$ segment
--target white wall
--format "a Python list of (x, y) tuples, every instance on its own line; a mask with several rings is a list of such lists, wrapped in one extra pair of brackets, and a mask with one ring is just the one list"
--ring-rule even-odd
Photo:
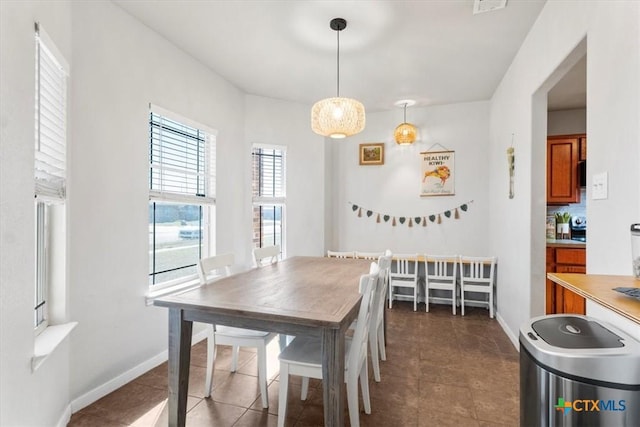
[(239, 263), (247, 262), (246, 237), (249, 233), (241, 219), (246, 207), (242, 189), (248, 186), (242, 148), (244, 101), (242, 92), (131, 17), (111, 2), (74, 2), (72, 6), (74, 67), (71, 117), (73, 146), (70, 152), (70, 219), (71, 227), (70, 258), (71, 315), (80, 324), (72, 336), (72, 396), (77, 397), (167, 349), (166, 309), (145, 306), (144, 295), (148, 288), (148, 107), (150, 102), (217, 130), (217, 247), (219, 252), (235, 252)]
[[(245, 148), (246, 162), (250, 165), (251, 145), (255, 143), (282, 145), (287, 147), (286, 162), (286, 219), (285, 243), (287, 256), (304, 255), (322, 256), (324, 246), (324, 162), (324, 138), (312, 132), (310, 126), (310, 106), (290, 102), (248, 95), (246, 99), (245, 130), (245, 139), (247, 143)], [(247, 203), (251, 204), (251, 194), (249, 186), (246, 195)], [(251, 228), (251, 213), (248, 209), (247, 228)], [(251, 247), (251, 242), (247, 242), (247, 247)]]
[[(500, 275), (498, 285), (498, 310), (507, 325), (512, 337), (516, 339), (520, 325), (530, 317), (543, 313), (545, 242), (544, 238), (545, 190), (544, 158), (546, 131), (546, 93), (536, 93), (539, 88), (554, 84), (551, 80), (559, 79), (557, 68), (569, 69), (572, 65), (566, 58), (576, 61), (583, 54), (581, 44), (586, 37), (587, 69), (587, 122), (589, 170), (587, 175), (605, 171), (609, 172), (609, 199), (600, 201), (588, 200), (589, 238), (587, 245), (587, 268), (589, 273), (630, 274), (629, 224), (640, 219), (640, 150), (639, 103), (640, 67), (639, 34), (640, 2), (556, 1), (547, 3), (494, 95), (491, 104), (491, 136), (490, 159), (492, 166), (490, 184), (492, 212), (501, 213), (491, 216), (490, 224), (491, 248), (500, 257)], [(501, 167), (512, 132), (516, 134), (516, 197), (510, 201), (503, 191), (507, 178)]]
[(547, 115), (547, 135), (562, 135), (586, 133), (587, 126), (586, 125), (586, 108), (580, 108), (578, 109), (574, 109), (553, 111), (549, 111)]
[[(161, 354), (167, 347), (167, 310), (146, 306), (144, 296), (148, 288), (148, 185), (147, 170), (148, 106), (150, 102), (218, 130), (217, 251), (234, 251), (240, 264), (248, 264), (250, 231), (242, 218), (248, 207), (243, 189), (249, 184), (244, 149), (244, 93), (139, 23), (109, 1), (86, 2), (1, 2), (2, 55), (1, 66), (2, 145), (1, 262), (1, 396), (0, 425), (54, 425), (65, 420), (71, 402), (105, 385), (117, 377)], [(79, 325), (33, 375), (30, 371), (30, 359), (33, 353), (33, 297), (34, 233), (33, 201), (34, 67), (34, 20), (40, 21), (71, 64), (68, 181), (68, 259), (69, 320), (78, 321)]]
[(65, 340), (58, 349), (35, 373), (31, 373), (30, 364), (34, 349), (33, 317), (35, 248), (34, 243), (34, 191), (33, 178), (34, 156), (35, 43), (34, 22), (39, 21), (72, 67), (70, 2), (11, 2), (1, 1), (0, 6), (0, 124), (0, 298), (0, 426), (49, 425), (57, 423), (69, 403), (69, 341)]
[[(488, 242), (489, 200), (488, 184), (489, 108), (488, 101), (407, 109), (407, 119), (419, 128), (419, 141), (410, 146), (398, 146), (393, 139), (393, 131), (403, 118), (401, 109), (368, 114), (366, 128), (362, 133), (344, 140), (330, 141), (332, 155), (329, 160), (333, 169), (332, 195), (333, 205), (333, 222), (331, 246), (326, 249), (342, 250), (381, 251), (388, 248), (397, 253), (406, 252), (477, 255), (490, 255)], [(420, 197), (421, 171), (421, 152), (429, 149), (437, 143), (455, 152), (455, 196)], [(398, 220), (394, 228), (390, 221), (377, 224), (375, 214), (368, 218), (364, 211), (361, 218), (352, 209), (350, 202), (377, 212), (398, 216), (427, 216), (457, 207), (473, 199), (467, 212), (460, 211), (460, 219), (448, 218), (441, 214), (442, 224), (428, 222), (427, 227), (415, 224), (409, 229), (407, 220), (403, 226)], [(358, 166), (359, 143), (385, 142), (385, 159), (383, 166)], [(506, 185), (501, 191), (505, 195), (509, 189)], [(503, 160), (506, 175), (506, 154)], [(439, 145), (433, 149), (443, 150)]]

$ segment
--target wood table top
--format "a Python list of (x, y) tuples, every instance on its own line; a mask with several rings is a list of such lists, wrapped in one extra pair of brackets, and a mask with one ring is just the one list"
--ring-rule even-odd
[(640, 288), (640, 280), (636, 279), (632, 276), (601, 275), (570, 273), (548, 273), (547, 277), (552, 281), (578, 294), (583, 297), (591, 300), (633, 321), (640, 325), (640, 300), (622, 294), (612, 289), (618, 287), (631, 287)]
[(358, 289), (360, 275), (368, 273), (371, 261), (359, 259), (341, 259), (321, 257), (292, 257), (268, 266), (253, 269), (221, 279), (209, 284), (181, 294), (159, 298), (154, 301), (154, 305), (163, 307), (199, 310), (221, 314), (237, 315), (266, 321), (286, 321), (298, 325), (336, 328), (340, 328), (345, 318), (361, 298)]

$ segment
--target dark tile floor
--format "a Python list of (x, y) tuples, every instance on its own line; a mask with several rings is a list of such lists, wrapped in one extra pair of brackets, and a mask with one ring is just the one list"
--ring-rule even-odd
[[(388, 310), (387, 361), (381, 363), (382, 382), (376, 384), (370, 375), (372, 414), (360, 416), (362, 426), (455, 426), (519, 426), (519, 361), (517, 352), (496, 321), (489, 319), (486, 309), (468, 309), (465, 317), (453, 316), (448, 306), (432, 305), (430, 313), (425, 313), (423, 304), (413, 313), (411, 303), (394, 303), (393, 309)], [(200, 342), (193, 347), (190, 374), (187, 426), (275, 426), (277, 420), (278, 384), (277, 338), (269, 345), (269, 410), (262, 409), (257, 380), (256, 353), (248, 350), (240, 352), (239, 369), (234, 375), (230, 371), (230, 347), (221, 347), (218, 353), (212, 398), (203, 399), (206, 353), (206, 341)], [(68, 426), (167, 426), (167, 364), (164, 363), (73, 415)], [(322, 390), (320, 381), (312, 381), (308, 399), (300, 401), (300, 380), (294, 377), (291, 381), (286, 424), (290, 426), (323, 426)]]

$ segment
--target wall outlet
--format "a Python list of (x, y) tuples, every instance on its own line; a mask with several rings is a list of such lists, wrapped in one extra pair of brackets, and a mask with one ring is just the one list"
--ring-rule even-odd
[(607, 199), (608, 195), (608, 176), (607, 172), (602, 172), (604, 173), (594, 174), (592, 178), (592, 200), (600, 200)]

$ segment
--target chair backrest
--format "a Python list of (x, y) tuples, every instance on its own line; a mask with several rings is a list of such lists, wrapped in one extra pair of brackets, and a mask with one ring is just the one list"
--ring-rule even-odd
[(360, 372), (360, 361), (366, 356), (371, 316), (376, 303), (377, 295), (376, 288), (378, 284), (379, 272), (379, 266), (374, 262), (371, 265), (369, 274), (360, 276), (359, 288), (362, 295), (356, 326), (352, 340), (352, 345), (347, 362), (347, 366), (350, 372)]
[(257, 267), (272, 264), (277, 262), (280, 251), (280, 245), (275, 245), (259, 248), (255, 248), (253, 251), (254, 261)]
[(390, 254), (386, 254), (381, 256), (378, 258), (378, 264), (380, 271), (380, 276), (384, 277), (385, 285), (386, 287), (388, 280), (392, 262), (392, 255)]
[(327, 251), (327, 255), (328, 257), (341, 258), (354, 258), (356, 254), (352, 251), (333, 251), (329, 250)]
[(385, 255), (378, 258), (379, 275), (377, 289), (376, 291), (379, 295), (372, 317), (372, 329), (376, 325), (384, 318), (385, 298), (387, 294), (389, 278), (389, 274), (391, 267), (392, 259), (391, 255)]
[(457, 278), (458, 270), (457, 266), (459, 257), (458, 255), (448, 256), (434, 255), (424, 254), (425, 270), (425, 278), (427, 282), (431, 281), (438, 282), (451, 282), (455, 284)]
[(401, 278), (416, 280), (418, 273), (418, 253), (414, 254), (394, 254), (393, 257), (395, 260), (395, 270), (390, 270), (390, 277), (394, 279)]
[(496, 260), (496, 257), (473, 257), (461, 256), (460, 258), (461, 282), (482, 283), (492, 284), (493, 283)]
[(223, 254), (201, 259), (198, 264), (198, 273), (201, 284), (206, 284), (212, 281), (211, 279), (227, 276), (231, 274), (231, 267), (234, 263), (234, 256), (231, 252), (226, 254)]
[(384, 253), (382, 252), (366, 252), (356, 251), (355, 254), (355, 258), (370, 260), (375, 260), (377, 261), (380, 257), (384, 255)]

